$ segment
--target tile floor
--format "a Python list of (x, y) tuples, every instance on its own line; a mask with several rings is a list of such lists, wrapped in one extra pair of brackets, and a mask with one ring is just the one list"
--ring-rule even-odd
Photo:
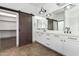
[(61, 56), (61, 55), (55, 52), (54, 51), (47, 48), (38, 43), (33, 43), (31, 44), (30, 44), (17, 48), (16, 47), (4, 50), (0, 50), (0, 56)]

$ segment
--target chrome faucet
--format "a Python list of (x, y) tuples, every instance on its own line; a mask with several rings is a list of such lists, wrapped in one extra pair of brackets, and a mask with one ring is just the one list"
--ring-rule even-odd
[(65, 27), (64, 33), (71, 33), (70, 27)]

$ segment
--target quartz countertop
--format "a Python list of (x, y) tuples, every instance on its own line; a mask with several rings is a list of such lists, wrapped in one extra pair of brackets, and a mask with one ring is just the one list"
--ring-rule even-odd
[(40, 30), (42, 31), (38, 30), (36, 31), (39, 32), (48, 33), (52, 34), (61, 35), (70, 36), (79, 37), (79, 33), (70, 33), (72, 34), (65, 33), (62, 31), (54, 31), (48, 30), (44, 31)]

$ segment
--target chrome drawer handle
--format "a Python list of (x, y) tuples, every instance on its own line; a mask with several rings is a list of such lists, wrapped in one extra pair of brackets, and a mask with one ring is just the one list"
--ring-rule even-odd
[(61, 40), (61, 42), (66, 42), (66, 40)]
[(69, 39), (77, 40), (77, 38), (69, 38), (68, 36), (68, 40)]
[(49, 44), (47, 43), (47, 45), (51, 45)]
[(63, 41), (62, 39), (61, 41)]
[(66, 42), (66, 40), (63, 41)]
[(48, 37), (47, 40), (50, 40)]

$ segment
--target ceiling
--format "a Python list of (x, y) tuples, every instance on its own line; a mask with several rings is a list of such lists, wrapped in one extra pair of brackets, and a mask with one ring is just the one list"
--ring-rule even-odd
[[(62, 7), (63, 6), (57, 6), (56, 3), (0, 3), (0, 7), (1, 6), (13, 9), (18, 10), (20, 10), (24, 12), (28, 13), (41, 16), (42, 15), (39, 15), (38, 11), (39, 12), (41, 8), (41, 7), (45, 7), (43, 8), (47, 10), (46, 14), (51, 13), (56, 10)], [(44, 16), (44, 15), (43, 14), (43, 16)]]

